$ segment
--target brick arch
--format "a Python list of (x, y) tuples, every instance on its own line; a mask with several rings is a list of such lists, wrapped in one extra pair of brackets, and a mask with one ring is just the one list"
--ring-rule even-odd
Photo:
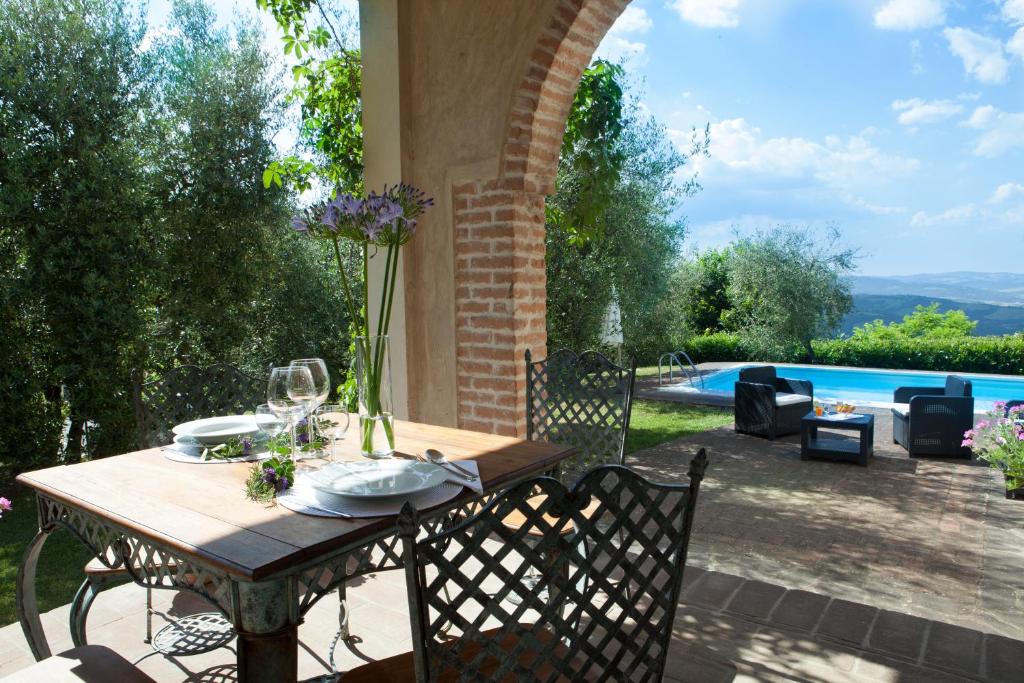
[(455, 259), (456, 367), (459, 425), (464, 428), (525, 437), (525, 349), (541, 358), (546, 352), (545, 196), (553, 191), (562, 138), (578, 83), (598, 44), (631, 0), (556, 0), (546, 29), (538, 37), (519, 84), (510, 100), (499, 178), (460, 183), (453, 187)]

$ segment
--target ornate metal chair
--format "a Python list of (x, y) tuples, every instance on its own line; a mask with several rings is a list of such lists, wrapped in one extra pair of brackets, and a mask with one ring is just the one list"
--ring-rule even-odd
[(599, 464), (623, 464), (625, 441), (630, 421), (636, 366), (634, 359), (628, 369), (617, 365), (599, 352), (589, 351), (579, 355), (570, 350), (560, 350), (539, 361), (533, 361), (529, 349), (526, 353), (526, 386), (527, 438), (577, 447), (578, 455), (563, 463), (560, 478), (567, 483), (590, 467)]
[[(266, 391), (266, 380), (251, 376), (230, 365), (218, 364), (204, 368), (185, 364), (173, 369), (158, 379), (145, 383), (137, 381), (133, 389), (138, 444), (144, 449), (168, 444), (173, 438), (172, 429), (178, 423), (229, 413), (239, 414), (252, 410), (262, 401)], [(159, 633), (154, 647), (161, 652), (182, 655), (199, 654), (223, 645), (234, 636), (230, 626), (219, 613), (204, 613), (179, 620)], [(130, 572), (124, 567), (111, 569), (95, 558), (85, 566), (86, 577), (72, 601), (70, 612), (71, 639), (76, 646), (87, 645), (86, 626), (89, 612), (96, 595), (113, 582), (127, 578)], [(152, 602), (152, 588), (146, 587), (146, 608), (147, 616), (145, 642), (153, 642), (152, 623), (154, 612)]]
[[(558, 477), (564, 483), (569, 484), (590, 467), (601, 464), (625, 464), (624, 448), (631, 412), (636, 366), (634, 359), (629, 369), (618, 366), (599, 352), (589, 351), (579, 355), (570, 350), (560, 350), (540, 361), (534, 361), (528, 349), (525, 355), (526, 367), (527, 438), (577, 447), (578, 453), (561, 464)], [(526, 517), (513, 510), (505, 521), (510, 528), (519, 528), (528, 521)], [(531, 501), (537, 507), (544, 507), (544, 495), (540, 491)], [(525, 578), (528, 586), (536, 583), (537, 577), (531, 574)], [(570, 524), (562, 529), (563, 534), (571, 535), (574, 527)], [(584, 514), (593, 514), (595, 510), (589, 509)]]
[(813, 408), (813, 385), (810, 381), (778, 377), (774, 366), (756, 366), (742, 369), (734, 386), (735, 432), (772, 438), (800, 432), (802, 418)]
[(190, 365), (176, 367), (158, 379), (145, 383), (137, 382), (134, 388), (134, 404), (138, 438), (143, 448), (165, 445), (174, 437), (171, 430), (176, 425), (187, 421), (226, 414), (241, 414), (264, 402), (267, 387), (265, 378), (254, 377), (230, 365), (216, 364), (206, 368)]
[(971, 449), (962, 446), (964, 432), (973, 427), (974, 411), (974, 401), (971, 382), (955, 375), (948, 375), (944, 387), (898, 387), (893, 394), (896, 407), (892, 408), (893, 441), (907, 449), (910, 457), (933, 455), (971, 459)]
[[(703, 449), (690, 464), (688, 485), (653, 484), (629, 468), (610, 464), (589, 471), (570, 489), (551, 477), (527, 481), (494, 497), (483, 509), (456, 527), (416, 540), (420, 530), (416, 512), (407, 504), (398, 522), (411, 609), (414, 651), (361, 666), (342, 677), (346, 683), (401, 681), (493, 681), (662, 680), (683, 575), (697, 495), (708, 460)], [(540, 572), (548, 597), (525, 588), (521, 578), (529, 572)], [(581, 556), (577, 544), (565, 542), (564, 527), (572, 525), (593, 553)], [(526, 523), (514, 531), (504, 522), (513, 512), (526, 516)], [(535, 489), (543, 490), (544, 502), (539, 508), (532, 503)], [(521, 598), (514, 606), (506, 599), (514, 592)], [(601, 514), (583, 514), (594, 505)]]

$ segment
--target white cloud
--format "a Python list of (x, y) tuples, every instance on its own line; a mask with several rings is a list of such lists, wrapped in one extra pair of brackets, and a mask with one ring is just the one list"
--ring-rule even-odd
[(845, 140), (830, 135), (823, 143), (797, 137), (765, 138), (760, 128), (750, 125), (743, 117), (712, 123), (710, 132), (711, 138), (710, 157), (693, 159), (694, 167), (702, 176), (710, 173), (749, 174), (795, 180), (811, 180), (847, 194), (851, 193), (851, 186), (867, 181), (875, 181), (912, 172), (920, 166), (916, 159), (888, 155), (871, 145), (864, 136), (853, 136)]
[(874, 215), (890, 215), (904, 213), (908, 212), (906, 207), (881, 205), (871, 203), (861, 197), (850, 194), (842, 196), (843, 201), (850, 206), (857, 208)]
[(611, 33), (629, 34), (630, 33), (645, 33), (653, 26), (653, 22), (645, 9), (634, 6), (628, 6), (618, 18), (615, 22), (610, 30)]
[(684, 21), (703, 28), (731, 28), (739, 25), (739, 17), (738, 13), (740, 0), (673, 0), (671, 6)]
[(876, 11), (874, 17), (875, 25), (880, 28), (891, 30), (912, 30), (933, 27), (945, 23), (945, 9), (943, 0), (889, 0)]
[(989, 201), (991, 203), (1001, 203), (1020, 195), (1024, 195), (1024, 185), (1013, 182), (1007, 182), (997, 187)]
[(983, 132), (975, 144), (974, 152), (975, 156), (990, 157), (996, 157), (1016, 147), (1024, 147), (1024, 112), (1013, 113), (1000, 110), (990, 105), (976, 108), (970, 118), (963, 125)]
[(1024, 26), (1022, 26), (1007, 43), (1006, 47), (1006, 51), (1022, 60), (1024, 60)]
[(1006, 82), (1009, 63), (1005, 57), (1001, 41), (975, 32), (965, 28), (945, 28), (943, 33), (949, 44), (950, 51), (960, 57), (967, 72), (983, 83), (998, 84)]
[(1008, 22), (1015, 25), (1024, 25), (1024, 0), (1005, 0), (1001, 12), (1004, 19)]
[(595, 52), (595, 57), (618, 63), (625, 63), (628, 68), (640, 68), (648, 63), (646, 52), (647, 44), (641, 41), (632, 39), (628, 36), (646, 33), (654, 24), (645, 9), (629, 5), (613, 25)]
[(646, 44), (642, 42), (629, 40), (618, 35), (608, 34), (602, 41), (595, 52), (594, 57), (604, 59), (614, 63), (624, 63), (627, 68), (635, 69), (646, 65), (649, 61), (646, 52)]
[(912, 126), (938, 122), (944, 120), (964, 111), (964, 106), (950, 100), (936, 100), (928, 101), (918, 98), (894, 101), (891, 106), (893, 110), (901, 112), (898, 117), (899, 123), (906, 126)]
[(942, 224), (953, 223), (961, 223), (975, 218), (978, 214), (977, 207), (972, 203), (965, 205), (951, 208), (941, 213), (935, 214), (929, 214), (923, 211), (916, 212), (911, 219), (911, 226), (916, 227), (931, 227)]

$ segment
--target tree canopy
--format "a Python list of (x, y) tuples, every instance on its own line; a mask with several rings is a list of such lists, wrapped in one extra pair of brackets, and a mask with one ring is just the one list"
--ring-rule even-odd
[(886, 323), (879, 319), (854, 328), (852, 338), (859, 340), (889, 340), (893, 341), (915, 339), (953, 339), (971, 336), (978, 323), (971, 320), (963, 310), (948, 310), (940, 313), (938, 301), (927, 306), (917, 305), (913, 312), (904, 316), (901, 322)]
[(819, 238), (808, 230), (784, 226), (742, 237), (734, 243), (728, 261), (729, 297), (738, 316), (737, 326), (746, 344), (766, 357), (785, 355), (785, 347), (798, 346), (804, 350), (810, 360), (814, 361), (813, 339), (832, 333), (852, 306), (852, 296), (842, 276), (852, 270), (857, 255), (855, 251), (839, 246), (839, 232), (833, 228)]

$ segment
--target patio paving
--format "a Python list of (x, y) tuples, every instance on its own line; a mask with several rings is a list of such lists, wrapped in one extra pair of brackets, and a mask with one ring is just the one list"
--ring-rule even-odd
[[(963, 462), (910, 459), (890, 442), (891, 427), (884, 414), (877, 415), (876, 456), (868, 467), (799, 459), (799, 444), (793, 436), (773, 443), (720, 428), (636, 454), (630, 462), (647, 475), (661, 479), (680, 479), (697, 447), (708, 446), (712, 459), (699, 502), (689, 563), (669, 657), (667, 681), (1021, 681), (1024, 656), (1024, 503), (1004, 500), (996, 472)], [(225, 649), (194, 657), (172, 660), (153, 655), (143, 642), (143, 590), (127, 584), (98, 597), (90, 622), (90, 640), (117, 649), (159, 681), (233, 681), (233, 652)], [(388, 572), (366, 577), (349, 590), (356, 643), (341, 648), (337, 660), (342, 669), (410, 648), (402, 572)], [(337, 602), (328, 597), (313, 608), (300, 628), (300, 676), (311, 677), (324, 673), (327, 647), (337, 625)], [(0, 677), (32, 663), (18, 625), (0, 628)], [(67, 605), (42, 617), (54, 652), (67, 647)], [(156, 608), (180, 615), (203, 609), (196, 598), (158, 590)]]

